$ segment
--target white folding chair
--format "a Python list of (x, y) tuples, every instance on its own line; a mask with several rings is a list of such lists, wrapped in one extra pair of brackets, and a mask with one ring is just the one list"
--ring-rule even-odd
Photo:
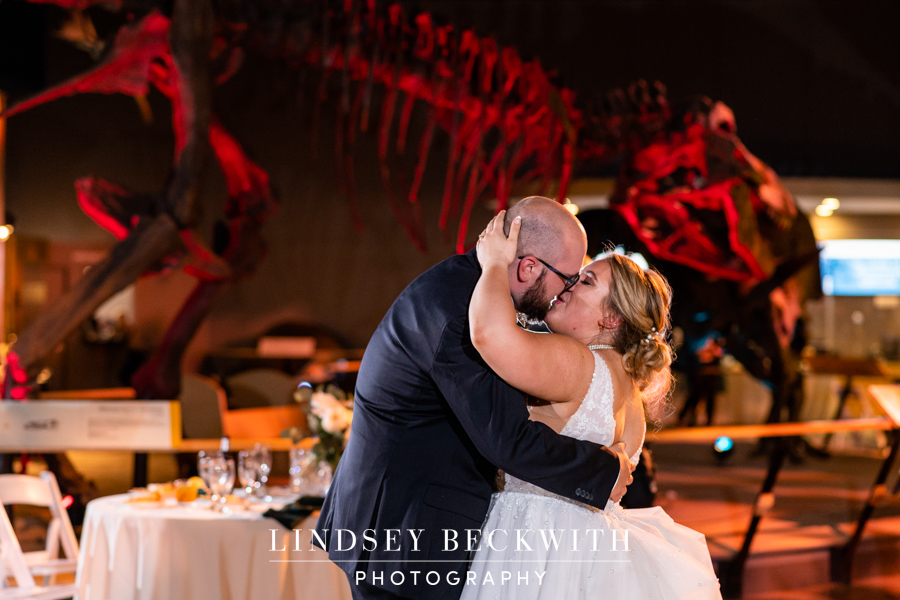
[[(25, 598), (31, 600), (53, 600), (69, 598), (75, 594), (75, 584), (54, 584), (55, 576), (60, 573), (74, 573), (77, 567), (78, 545), (72, 526), (62, 502), (60, 491), (55, 476), (46, 470), (38, 477), (23, 475), (0, 475), (0, 600)], [(3, 505), (27, 505), (49, 508), (51, 516), (47, 531), (45, 550), (24, 553)], [(44, 577), (44, 585), (36, 585), (34, 577)], [(7, 580), (10, 576), (15, 581), (16, 587), (8, 587)], [(58, 558), (61, 544), (64, 558)]]

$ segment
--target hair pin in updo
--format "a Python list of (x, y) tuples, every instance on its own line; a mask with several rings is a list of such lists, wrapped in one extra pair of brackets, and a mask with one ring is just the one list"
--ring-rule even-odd
[(654, 339), (658, 334), (657, 329), (654, 325), (650, 331), (644, 339), (640, 343), (649, 345)]

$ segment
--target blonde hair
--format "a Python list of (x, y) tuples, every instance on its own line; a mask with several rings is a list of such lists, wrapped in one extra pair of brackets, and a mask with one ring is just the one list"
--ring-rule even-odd
[(671, 326), (669, 313), (672, 294), (668, 283), (663, 276), (653, 269), (645, 270), (628, 257), (617, 254), (609, 254), (604, 259), (611, 266), (611, 284), (605, 304), (621, 318), (621, 324), (615, 329), (613, 345), (622, 355), (625, 371), (631, 375), (642, 395), (648, 417), (659, 425), (666, 413), (673, 382), (670, 367), (675, 354), (668, 341)]

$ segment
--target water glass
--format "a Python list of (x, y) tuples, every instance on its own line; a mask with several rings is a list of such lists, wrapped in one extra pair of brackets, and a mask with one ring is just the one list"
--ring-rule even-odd
[(241, 484), (245, 491), (248, 497), (253, 496), (261, 486), (260, 458), (257, 453), (252, 450), (245, 450), (238, 453), (238, 473)]
[(291, 464), (290, 471), (292, 492), (304, 495), (315, 496), (325, 496), (332, 482), (332, 467), (327, 461), (319, 461), (313, 451), (299, 448), (295, 448), (290, 451)]
[(316, 474), (317, 464), (316, 458), (314, 454), (311, 450), (300, 448), (293, 448), (289, 451), (290, 461), (290, 467), (289, 471), (292, 490), (295, 493), (308, 493), (313, 478)]
[(236, 473), (235, 464), (233, 458), (222, 456), (211, 457), (211, 464), (208, 468), (208, 472), (210, 477), (209, 487), (211, 494), (211, 499), (214, 510), (219, 503), (223, 503), (226, 495), (230, 494), (234, 486)]
[(330, 463), (322, 461), (318, 463), (317, 476), (321, 496), (325, 496), (330, 488), (333, 478), (333, 469)]
[(260, 498), (266, 495), (268, 479), (271, 473), (272, 465), (272, 456), (269, 448), (260, 444), (256, 444), (254, 448), (258, 470), (258, 475), (257, 480), (259, 484), (257, 487), (257, 494)]
[(209, 488), (211, 484), (210, 470), (212, 465), (212, 459), (222, 453), (216, 452), (208, 453), (204, 451), (198, 451), (198, 474), (203, 481), (207, 488)]

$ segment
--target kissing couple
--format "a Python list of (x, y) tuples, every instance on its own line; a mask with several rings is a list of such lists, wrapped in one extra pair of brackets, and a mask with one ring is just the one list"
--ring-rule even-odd
[[(623, 510), (619, 505), (641, 453), (646, 422), (668, 398), (672, 352), (668, 342), (670, 290), (662, 276), (614, 253), (583, 266), (588, 242), (582, 224), (560, 204), (544, 197), (527, 197), (491, 220), (472, 251), (448, 258), (414, 280), (394, 302), (370, 340), (359, 371), (351, 436), (323, 506), (316, 529), (331, 559), (346, 572), (354, 598), (426, 600), (629, 598), (721, 598), (704, 536), (676, 523), (659, 508)], [(537, 333), (518, 326), (517, 312), (534, 321), (543, 321), (552, 333)], [(336, 533), (348, 531), (369, 543), (341, 545)]]

